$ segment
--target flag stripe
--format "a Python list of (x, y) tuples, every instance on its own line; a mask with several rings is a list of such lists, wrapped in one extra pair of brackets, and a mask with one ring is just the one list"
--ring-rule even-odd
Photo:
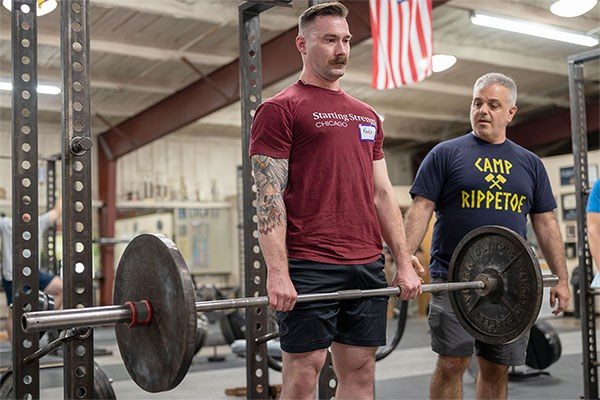
[(372, 59), (373, 65), (372, 86), (378, 89), (389, 89), (403, 86), (422, 80), (431, 75), (432, 71), (433, 40), (432, 23), (432, 0), (369, 0), (370, 7), (371, 30), (373, 41)]
[[(372, 68), (373, 72), (372, 79), (372, 87), (378, 87), (379, 69), (379, 62), (378, 35), (372, 35), (373, 44), (372, 47)], [(375, 10), (370, 12), (371, 20), (371, 27), (372, 31), (378, 31), (379, 27), (378, 14), (378, 4), (376, 0), (370, 0), (370, 10)]]
[(397, 87), (401, 85), (403, 81), (402, 72), (400, 68), (400, 28), (398, 8), (398, 2), (394, 0), (389, 0), (392, 8), (391, 17), (392, 24), (391, 35), (393, 43), (391, 49), (392, 71), (394, 78), (394, 87)]
[(402, 42), (402, 54), (401, 59), (402, 69), (404, 77), (403, 86), (412, 82), (410, 73), (409, 46), (409, 38), (408, 34), (410, 26), (409, 25), (409, 17), (408, 2), (403, 2), (405, 3), (400, 4), (400, 15), (402, 19), (401, 25), (402, 29), (402, 34), (401, 38)]

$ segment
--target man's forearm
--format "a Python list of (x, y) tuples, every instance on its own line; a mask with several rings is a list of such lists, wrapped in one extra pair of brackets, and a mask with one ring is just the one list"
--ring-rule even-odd
[(568, 282), (568, 274), (566, 266), (566, 261), (563, 241), (560, 232), (558, 224), (553, 214), (542, 217), (540, 216), (534, 216), (532, 219), (534, 229), (540, 246), (547, 263), (553, 274), (557, 275), (561, 282)]
[(592, 235), (591, 233), (589, 236), (589, 246), (590, 250), (593, 260), (598, 268), (600, 268), (600, 232), (596, 232), (598, 233)]
[(285, 227), (279, 227), (266, 234), (259, 233), (259, 244), (262, 252), (269, 272), (274, 271), (280, 272), (287, 271), (288, 267), (288, 262), (286, 246), (286, 236)]
[(407, 213), (405, 223), (405, 229), (408, 246), (409, 254), (415, 254), (423, 240), (428, 228), (430, 219), (432, 215), (434, 203), (428, 204), (428, 200), (416, 198)]
[(386, 243), (389, 247), (395, 260), (397, 261), (403, 259), (409, 260), (410, 253), (408, 247), (404, 230), (401, 212), (397, 201), (394, 194), (388, 190), (379, 190), (375, 195), (375, 206), (383, 238)]
[(259, 243), (269, 271), (287, 271), (288, 264), (287, 260), (286, 239), (287, 216), (283, 196), (283, 192), (287, 184), (288, 170), (288, 159), (276, 159), (256, 154), (252, 159), (253, 169), (257, 193), (257, 215), (258, 219)]
[(588, 212), (587, 218), (588, 236), (588, 241), (591, 255), (598, 268), (600, 268), (600, 213), (594, 213)]

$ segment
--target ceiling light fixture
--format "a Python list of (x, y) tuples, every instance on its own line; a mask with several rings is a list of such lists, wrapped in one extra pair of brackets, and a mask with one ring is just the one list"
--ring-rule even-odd
[(558, 16), (563, 17), (569, 18), (576, 17), (582, 15), (586, 13), (596, 6), (598, 2), (597, 0), (558, 0), (551, 5), (550, 9), (552, 13)]
[(450, 68), (457, 62), (457, 58), (452, 55), (441, 54), (437, 54), (432, 56), (432, 68), (434, 73), (438, 73), (446, 70)]
[(590, 47), (598, 45), (598, 40), (585, 34), (572, 32), (552, 27), (552, 26), (525, 21), (499, 17), (478, 13), (471, 14), (471, 20), (472, 24), (508, 31), (549, 39)]
[[(39, 17), (47, 14), (53, 11), (57, 6), (57, 0), (41, 0), (43, 1), (37, 0), (37, 16)], [(2, 0), (2, 4), (7, 10), (12, 11), (12, 0)], [(31, 10), (25, 3), (21, 8), (23, 12), (27, 13)]]
[[(42, 94), (57, 95), (61, 93), (61, 88), (55, 85), (42, 84), (38, 84), (37, 89), (37, 94)], [(8, 91), (12, 91), (12, 83), (5, 81), (0, 81), (0, 90)]]

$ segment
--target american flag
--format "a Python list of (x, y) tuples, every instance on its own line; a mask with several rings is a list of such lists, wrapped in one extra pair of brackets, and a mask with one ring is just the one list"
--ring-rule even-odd
[(378, 89), (390, 89), (421, 81), (432, 74), (433, 39), (432, 34), (432, 0), (370, 0), (370, 10), (371, 30), (373, 42), (373, 71), (372, 86)]

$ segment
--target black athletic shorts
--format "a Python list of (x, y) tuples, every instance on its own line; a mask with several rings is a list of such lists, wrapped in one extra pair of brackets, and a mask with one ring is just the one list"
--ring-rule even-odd
[[(13, 300), (12, 286), (12, 281), (7, 281), (2, 278), (2, 283), (3, 289), (6, 295), (7, 301), (7, 305), (12, 308)], [(54, 275), (41, 271), (39, 271), (39, 290), (44, 290), (50, 283), (54, 277)]]
[[(283, 351), (290, 353), (300, 353), (313, 351), (329, 347), (333, 341), (344, 344), (369, 347), (378, 347), (386, 344), (386, 313), (388, 296), (338, 301), (320, 301), (305, 303), (297, 303), (292, 311), (276, 313), (279, 326), (281, 347)], [(370, 289), (387, 287), (384, 271), (384, 259), (383, 255), (376, 261), (368, 264), (352, 265), (342, 265), (321, 263), (310, 261), (289, 259), (290, 276), (298, 294), (331, 292), (352, 289)]]

